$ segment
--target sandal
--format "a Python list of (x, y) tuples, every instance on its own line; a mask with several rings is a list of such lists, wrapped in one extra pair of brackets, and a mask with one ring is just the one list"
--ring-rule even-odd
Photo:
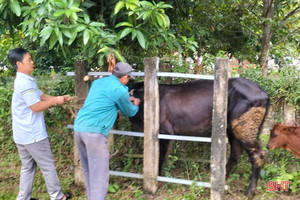
[(65, 195), (63, 199), (63, 200), (67, 200), (72, 198), (72, 194), (69, 190), (66, 194), (65, 192)]

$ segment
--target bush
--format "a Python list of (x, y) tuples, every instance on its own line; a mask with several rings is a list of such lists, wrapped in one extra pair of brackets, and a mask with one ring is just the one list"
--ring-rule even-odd
[(260, 68), (250, 68), (242, 70), (241, 76), (248, 78), (259, 84), (269, 95), (271, 99), (272, 104), (279, 105), (285, 102), (293, 106), (298, 109), (299, 105), (300, 95), (300, 73), (299, 69), (295, 66), (284, 66), (276, 70), (271, 70), (266, 78), (262, 76)]

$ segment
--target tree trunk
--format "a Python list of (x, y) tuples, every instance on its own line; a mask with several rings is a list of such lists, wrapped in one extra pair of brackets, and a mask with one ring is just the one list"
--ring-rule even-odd
[[(76, 106), (76, 116), (77, 114), (79, 109), (82, 107), (89, 90), (89, 83), (84, 81), (83, 80), (83, 79), (86, 74), (86, 69), (88, 64), (87, 61), (83, 60), (76, 60), (74, 63), (74, 67), (75, 77), (74, 75), (75, 81), (75, 95), (77, 99)], [(74, 140), (74, 153), (75, 179), (75, 183), (78, 184), (84, 184), (84, 178), (81, 166), (81, 164), (77, 147), (77, 146)]]
[(273, 0), (264, 0), (263, 15), (264, 22), (263, 25), (263, 32), (262, 45), (260, 59), (260, 64), (262, 68), (262, 73), (266, 78), (268, 72), (267, 65), (268, 57), (270, 49), (270, 44), (273, 32), (272, 29), (272, 22), (274, 15), (274, 7), (275, 1)]

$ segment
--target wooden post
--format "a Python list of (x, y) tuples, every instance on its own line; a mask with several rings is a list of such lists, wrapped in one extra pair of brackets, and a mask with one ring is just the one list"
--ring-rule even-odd
[(228, 90), (228, 79), (227, 77), (228, 59), (216, 58), (215, 63), (215, 68), (213, 104), (213, 122), (212, 131), (211, 154), (211, 200), (217, 200), (224, 199), (226, 168), (225, 170), (226, 160), (226, 140), (227, 118), (227, 112)]
[(158, 173), (159, 147), (158, 133), (159, 131), (159, 96), (158, 87), (157, 72), (159, 68), (159, 58), (145, 58), (144, 61), (145, 68), (144, 87), (144, 149), (143, 172), (143, 184), (144, 190), (152, 194), (156, 193), (158, 187), (158, 183), (157, 179)]
[[(76, 60), (74, 63), (74, 67), (75, 77), (74, 75), (75, 83), (75, 96), (77, 97), (76, 108), (76, 116), (78, 111), (83, 105), (88, 92), (89, 88), (89, 83), (84, 81), (83, 80), (83, 79), (86, 74), (86, 69), (88, 64), (87, 61), (83, 60)], [(74, 170), (75, 178), (75, 183), (78, 184), (84, 184), (84, 178), (81, 165), (79, 154), (76, 144), (74, 140), (74, 160), (75, 172)]]

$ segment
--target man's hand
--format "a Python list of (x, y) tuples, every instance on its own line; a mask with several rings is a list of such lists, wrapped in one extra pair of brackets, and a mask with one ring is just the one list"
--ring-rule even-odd
[(139, 105), (141, 100), (138, 98), (136, 98), (132, 96), (130, 96), (130, 100), (133, 104), (134, 105), (138, 106)]
[(64, 95), (63, 98), (64, 96), (64, 101), (67, 102), (68, 102), (72, 101), (76, 98), (69, 95)]
[(65, 100), (64, 101), (64, 96), (58, 96), (56, 97), (55, 98), (55, 104), (58, 105), (62, 105), (63, 104)]

